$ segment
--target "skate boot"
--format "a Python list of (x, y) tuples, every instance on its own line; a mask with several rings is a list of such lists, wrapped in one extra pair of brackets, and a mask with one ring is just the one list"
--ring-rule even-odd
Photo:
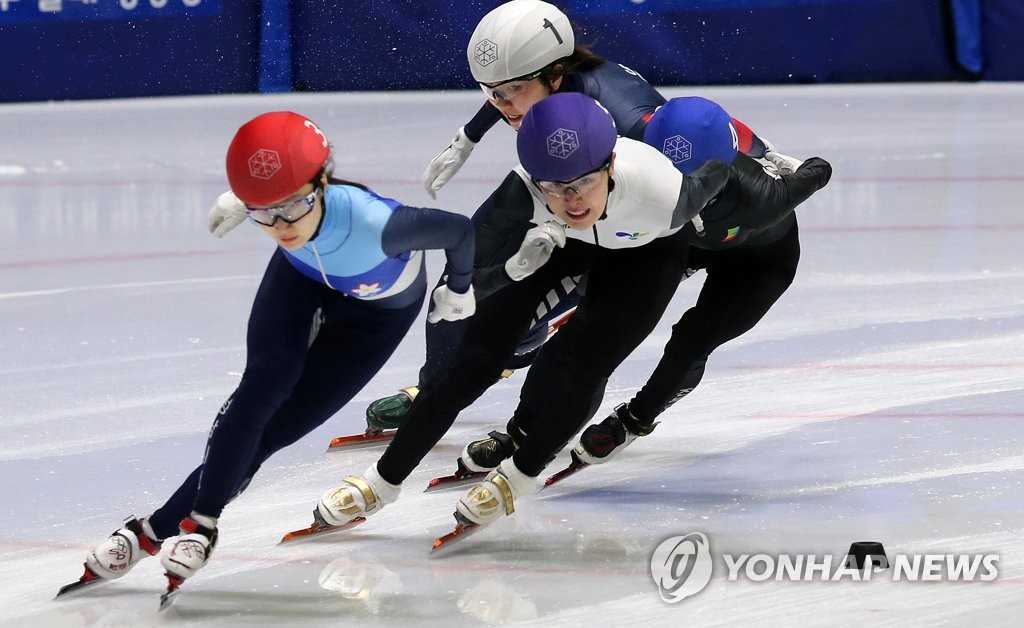
[(380, 476), (374, 463), (365, 471), (363, 477), (347, 477), (340, 488), (329, 490), (323, 495), (314, 511), (314, 518), (322, 525), (336, 526), (345, 524), (359, 517), (365, 517), (378, 511), (398, 498), (402, 486), (390, 484)]
[(515, 510), (515, 500), (529, 495), (535, 492), (537, 487), (536, 478), (528, 476), (518, 469), (511, 458), (505, 460), (482, 481), (472, 487), (460, 498), (456, 508), (456, 519), (478, 525), (488, 525), (503, 516), (512, 514)]
[(371, 403), (366, 410), (366, 418), (368, 426), (371, 430), (380, 431), (398, 428), (402, 423), (412, 404), (419, 392), (419, 386), (410, 386), (401, 389), (398, 394), (379, 399)]
[(497, 468), (502, 461), (512, 456), (518, 447), (518, 442), (522, 442), (526, 436), (525, 432), (518, 426), (514, 417), (506, 425), (507, 433), (498, 431), (490, 431), (486, 438), (473, 441), (465, 446), (460, 457), (461, 464), (471, 471), (478, 472), (485, 472)]
[(471, 471), (478, 472), (489, 471), (498, 467), (502, 461), (512, 456), (517, 447), (512, 437), (508, 434), (497, 431), (491, 431), (486, 438), (473, 441), (465, 446), (460, 457), (462, 464)]
[(159, 553), (161, 542), (157, 540), (147, 522), (132, 516), (125, 520), (121, 528), (112, 533), (110, 537), (95, 547), (86, 558), (86, 567), (97, 576), (106, 579), (116, 579), (121, 577), (143, 558)]
[(191, 577), (206, 564), (216, 544), (218, 535), (216, 525), (218, 519), (193, 512), (190, 516), (182, 520), (180, 524), (180, 534), (174, 542), (169, 551), (161, 556), (161, 562), (166, 572), (167, 577), (173, 582), (177, 579), (179, 585), (183, 581)]
[(580, 461), (587, 464), (598, 464), (606, 462), (623, 450), (638, 437), (650, 434), (658, 423), (647, 425), (642, 424), (630, 412), (627, 404), (621, 404), (601, 423), (592, 425), (585, 429), (573, 451)]

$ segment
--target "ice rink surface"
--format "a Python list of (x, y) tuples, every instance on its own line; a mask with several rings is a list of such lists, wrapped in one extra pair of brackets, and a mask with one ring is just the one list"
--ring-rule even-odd
[[(307, 525), (319, 494), (372, 463), (381, 450), (325, 454), (330, 437), (362, 431), (365, 404), (414, 382), (424, 349), (420, 322), (380, 375), (332, 420), (267, 463), (248, 491), (226, 509), (214, 558), (184, 589), (172, 609), (156, 612), (165, 581), (157, 560), (146, 560), (124, 578), (71, 599), (53, 601), (57, 587), (79, 577), (84, 554), (130, 514), (149, 515), (200, 460), (211, 420), (241, 375), (248, 308), (274, 244), (248, 223), (218, 241), (206, 232), (206, 210), (226, 185), (222, 157), (237, 126), (264, 110), (293, 109), (317, 121), (334, 143), (338, 174), (412, 205), (431, 205), (470, 214), (514, 164), (514, 134), (496, 127), (434, 203), (420, 187), (418, 175), (483, 101), (480, 92), (232, 96), (0, 106), (0, 518), (0, 624), (7, 626), (475, 626), (511, 623), (540, 626), (955, 625), (1018, 626), (1024, 607), (1024, 235), (1020, 84), (879, 85), (666, 89), (665, 94), (709, 96), (790, 155), (826, 157), (834, 166), (833, 182), (799, 209), (803, 256), (795, 284), (756, 328), (713, 354), (702, 386), (663, 415), (659, 428), (606, 466), (592, 467), (520, 504), (516, 512), (442, 556), (430, 557), (432, 539), (450, 530), (457, 492), (421, 493), (429, 478), (448, 473), (466, 441), (504, 424), (515, 405), (522, 372), (500, 383), (464, 415), (407, 482), (401, 499), (350, 532), (294, 546), (276, 546), (282, 532)], [(995, 582), (894, 582), (890, 568), (867, 581), (730, 581), (722, 555), (843, 555), (852, 541), (879, 540), (891, 555), (1000, 555)], [(650, 573), (651, 553), (664, 539), (693, 532), (708, 535), (715, 572), (705, 590), (675, 605), (664, 602)], [(599, 418), (641, 386), (657, 361), (672, 324), (696, 299), (702, 273), (683, 283), (665, 320), (612, 379)], [(442, 257), (429, 255), (432, 281)]]

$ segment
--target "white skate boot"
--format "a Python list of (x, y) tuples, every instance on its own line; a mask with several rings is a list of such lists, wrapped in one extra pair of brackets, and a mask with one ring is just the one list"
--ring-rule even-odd
[(587, 427), (581, 435), (579, 441), (573, 449), (573, 455), (586, 464), (598, 464), (606, 462), (623, 450), (637, 438), (651, 433), (658, 423), (647, 425), (642, 424), (631, 413), (626, 404), (619, 404), (612, 413), (600, 423)]
[(125, 520), (123, 526), (112, 533), (110, 537), (95, 547), (86, 558), (86, 567), (98, 576), (105, 579), (116, 579), (121, 577), (143, 558), (159, 553), (161, 544), (146, 521), (132, 516)]
[(343, 525), (359, 517), (365, 517), (378, 511), (398, 498), (402, 486), (388, 483), (378, 474), (375, 463), (365, 470), (363, 477), (347, 477), (341, 487), (327, 491), (320, 500), (314, 512), (314, 517), (322, 520), (325, 524), (333, 526)]
[(460, 498), (456, 508), (456, 517), (477, 525), (487, 525), (506, 515), (511, 515), (515, 510), (515, 500), (532, 494), (537, 490), (537, 482), (535, 477), (528, 476), (518, 469), (511, 458), (502, 461), (497, 469), (493, 470), (483, 481), (473, 486)]
[(161, 556), (161, 562), (169, 579), (181, 581), (191, 577), (208, 562), (210, 556), (216, 544), (217, 538), (216, 518), (200, 515), (194, 512), (190, 516), (182, 520), (180, 524), (180, 534), (174, 542), (169, 551)]

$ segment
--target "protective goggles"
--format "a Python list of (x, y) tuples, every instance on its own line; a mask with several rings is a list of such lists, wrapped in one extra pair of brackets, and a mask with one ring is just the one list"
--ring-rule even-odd
[(317, 194), (321, 188), (315, 188), (310, 194), (281, 205), (267, 208), (257, 208), (246, 205), (247, 215), (256, 223), (266, 226), (273, 226), (279, 219), (290, 224), (301, 219), (311, 212), (315, 204)]
[(543, 69), (532, 74), (519, 77), (500, 82), (496, 84), (490, 85), (483, 83), (478, 83), (487, 97), (492, 100), (508, 100), (513, 98), (523, 91), (526, 87), (527, 82), (541, 76), (543, 72)]
[(599, 184), (602, 179), (601, 172), (608, 170), (610, 167), (610, 161), (604, 163), (602, 166), (573, 180), (565, 182), (547, 181), (541, 181), (531, 177), (532, 181), (541, 191), (550, 196), (556, 198), (564, 198), (570, 190), (579, 196), (581, 196), (591, 191)]

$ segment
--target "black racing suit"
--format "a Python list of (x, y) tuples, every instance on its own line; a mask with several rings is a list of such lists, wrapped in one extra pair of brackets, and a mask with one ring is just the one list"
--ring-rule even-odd
[[(831, 175), (831, 165), (818, 158), (808, 159), (793, 175), (786, 175), (790, 185), (783, 187), (764, 177), (760, 164), (741, 155), (734, 162), (729, 183), (719, 199), (703, 213), (705, 233), (699, 236), (691, 224), (685, 228), (692, 246), (688, 265), (691, 270), (706, 269), (707, 275), (695, 305), (686, 311), (674, 326), (662, 358), (647, 382), (628, 404), (631, 413), (644, 425), (650, 425), (660, 413), (694, 389), (702, 379), (708, 357), (716, 348), (752, 329), (790, 286), (794, 278), (800, 255), (799, 237), (796, 215), (790, 211), (766, 211), (769, 207), (779, 210), (798, 204), (827, 183)], [(777, 197), (784, 193), (789, 194), (788, 200)]]
[[(533, 306), (550, 285), (563, 277), (588, 272), (588, 288), (572, 320), (548, 341), (528, 373), (513, 420), (526, 432), (514, 456), (515, 465), (527, 475), (536, 476), (590, 417), (594, 397), (610, 374), (656, 326), (686, 270), (688, 242), (698, 236), (690, 225), (676, 233), (635, 249), (603, 249), (571, 238), (539, 271), (517, 283), (504, 277), (505, 286), (479, 302), (476, 314), (468, 320), (465, 335), (447, 376), (419, 395), (410, 410), (408, 418), (377, 465), (378, 472), (390, 483), (401, 483), (450, 427), (460, 411), (473, 403), (497, 377), (528, 322)], [(812, 157), (796, 173), (775, 179), (756, 162), (744, 157), (729, 169), (729, 178), (717, 197), (703, 209), (705, 238), (724, 239), (734, 224), (740, 227), (735, 238), (746, 242), (759, 232), (768, 238), (775, 224), (789, 216), (797, 205), (827, 183), (832, 170), (826, 161)], [(506, 180), (507, 194), (514, 196), (515, 181)], [(501, 284), (497, 271), (486, 280)], [(474, 283), (481, 286), (485, 278), (477, 273)]]
[[(739, 154), (729, 170), (729, 179), (721, 193), (701, 213), (704, 232), (700, 236), (691, 222), (680, 231), (691, 245), (687, 267), (708, 267), (708, 278), (695, 307), (688, 310), (674, 327), (663, 358), (636, 400), (640, 403), (638, 418), (649, 421), (700, 379), (707, 356), (714, 348), (752, 328), (791, 283), (800, 254), (794, 209), (830, 181), (831, 165), (818, 157), (808, 159), (795, 173), (780, 176), (768, 173), (757, 161)], [(517, 467), (528, 475), (538, 475), (588, 419), (576, 409), (582, 404), (576, 371), (589, 351), (580, 356), (577, 344), (604, 347), (621, 332), (610, 326), (602, 326), (592, 333), (581, 332), (568, 323), (551, 339), (532, 366), (512, 421), (526, 435), (513, 457)], [(604, 295), (615, 302), (620, 313), (611, 312), (607, 315), (626, 328), (633, 323), (627, 314), (637, 314), (629, 299)]]

